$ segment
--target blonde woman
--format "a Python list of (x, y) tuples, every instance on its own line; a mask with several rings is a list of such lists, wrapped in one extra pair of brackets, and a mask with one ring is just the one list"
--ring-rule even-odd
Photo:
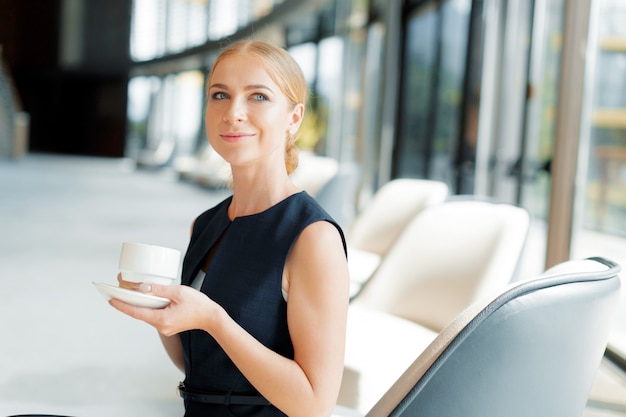
[(173, 300), (169, 306), (160, 310), (142, 309), (111, 299), (111, 304), (122, 312), (153, 325), (158, 331), (171, 360), (186, 374), (179, 388), (185, 403), (186, 416), (330, 416), (336, 401), (342, 376), (349, 287), (345, 240), (341, 228), (306, 192), (299, 190), (290, 180), (289, 175), (298, 164), (294, 137), (304, 117), (307, 88), (301, 69), (284, 49), (263, 41), (241, 41), (225, 49), (217, 59), (209, 76), (205, 122), (209, 143), (232, 167), (232, 196), (195, 218), (183, 266), (182, 285), (170, 287), (130, 283), (120, 280), (120, 285)]

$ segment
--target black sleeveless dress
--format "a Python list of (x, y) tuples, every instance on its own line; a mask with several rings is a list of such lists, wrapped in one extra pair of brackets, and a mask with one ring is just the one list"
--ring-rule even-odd
[[(183, 261), (182, 284), (189, 285), (197, 275), (211, 248), (221, 239), (207, 271), (201, 290), (225, 309), (229, 315), (254, 337), (270, 349), (293, 360), (294, 354), (287, 323), (286, 304), (282, 294), (282, 275), (287, 256), (293, 244), (304, 228), (317, 221), (328, 221), (337, 227), (346, 250), (345, 238), (339, 225), (305, 191), (292, 195), (263, 212), (230, 220), (227, 213), (232, 197), (228, 198), (213, 208), (201, 214), (195, 221), (189, 245)], [(185, 364), (185, 387), (191, 391), (214, 394), (236, 395), (259, 395), (212, 337), (204, 331), (194, 330), (181, 333)], [(257, 417), (284, 416), (284, 414), (272, 405), (258, 405), (208, 404), (185, 399), (186, 416), (253, 416)]]

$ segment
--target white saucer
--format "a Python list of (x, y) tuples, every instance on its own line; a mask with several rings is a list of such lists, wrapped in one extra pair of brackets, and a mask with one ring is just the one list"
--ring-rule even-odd
[(103, 296), (108, 300), (114, 298), (139, 307), (154, 308), (156, 309), (165, 307), (170, 303), (169, 299), (146, 294), (140, 292), (102, 283), (92, 282)]

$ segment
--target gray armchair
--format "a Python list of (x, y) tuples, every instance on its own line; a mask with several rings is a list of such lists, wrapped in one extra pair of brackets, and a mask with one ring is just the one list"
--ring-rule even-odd
[[(606, 346), (619, 295), (619, 266), (604, 258), (591, 258), (580, 261), (569, 261), (556, 266), (538, 278), (513, 284), (486, 301), (473, 304), (444, 329), (373, 407), (366, 417), (394, 416), (445, 417), (516, 417), (541, 416), (560, 417), (581, 416)], [(335, 416), (354, 415), (353, 411), (337, 408)], [(371, 359), (385, 361), (384, 357)]]

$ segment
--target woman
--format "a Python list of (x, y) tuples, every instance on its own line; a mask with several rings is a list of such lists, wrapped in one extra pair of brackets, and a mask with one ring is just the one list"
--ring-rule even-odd
[(170, 306), (160, 310), (142, 309), (111, 299), (111, 304), (122, 312), (153, 325), (159, 332), (164, 345), (172, 361), (185, 372), (185, 381), (179, 387), (185, 402), (186, 416), (330, 416), (336, 401), (342, 376), (349, 286), (345, 241), (341, 228), (314, 200), (290, 181), (289, 175), (298, 163), (294, 136), (304, 117), (307, 88), (301, 69), (285, 50), (261, 41), (241, 41), (225, 49), (216, 61), (209, 76), (205, 124), (210, 145), (232, 166), (233, 195), (194, 220), (189, 246), (183, 261), (182, 286), (138, 285), (119, 280), (122, 286), (171, 299)]

